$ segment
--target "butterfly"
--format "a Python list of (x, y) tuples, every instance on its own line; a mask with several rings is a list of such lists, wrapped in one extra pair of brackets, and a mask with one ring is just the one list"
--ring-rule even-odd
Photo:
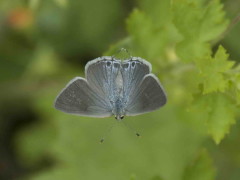
[(88, 62), (85, 67), (85, 74), (86, 78), (76, 77), (70, 81), (57, 97), (54, 104), (55, 108), (63, 112), (81, 116), (96, 117), (100, 118), (113, 116), (114, 115), (117, 120), (121, 120), (126, 116), (133, 116), (143, 114), (156, 110), (166, 104), (167, 100), (167, 97), (165, 92), (157, 77), (151, 73), (152, 68), (150, 63), (139, 57), (133, 57), (122, 61), (112, 56), (103, 56)]

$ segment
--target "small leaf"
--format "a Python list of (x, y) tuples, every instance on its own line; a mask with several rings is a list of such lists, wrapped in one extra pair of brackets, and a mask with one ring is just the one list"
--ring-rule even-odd
[(178, 33), (170, 20), (168, 23), (163, 23), (157, 22), (155, 18), (151, 15), (146, 14), (145, 12), (137, 9), (135, 9), (127, 20), (127, 29), (129, 33), (130, 37), (132, 41), (132, 48), (138, 56), (148, 59), (153, 59), (157, 58), (162, 57), (165, 55), (168, 44), (170, 41), (174, 41), (178, 40), (179, 36), (179, 34)]
[(230, 100), (230, 99), (223, 94), (219, 93), (211, 93), (213, 94), (202, 95), (197, 98), (194, 104), (192, 109), (196, 110), (196, 115), (204, 117), (207, 119), (204, 119), (209, 133), (217, 144), (221, 143), (220, 142), (229, 131), (230, 127), (235, 123), (235, 106)]
[(173, 3), (173, 21), (176, 27), (183, 36), (182, 41), (177, 45), (176, 49), (179, 56), (182, 60), (188, 61), (192, 61), (197, 58), (201, 57), (205, 55), (209, 52), (209, 42), (217, 38), (224, 32), (228, 25), (228, 21), (225, 17), (225, 12), (221, 9), (223, 9), (223, 5), (221, 4), (219, 0), (214, 0), (206, 2), (205, 0), (194, 1), (190, 0), (174, 0)]
[(197, 60), (196, 63), (200, 71), (200, 81), (203, 85), (203, 93), (205, 94), (218, 91), (223, 92), (229, 87), (229, 79), (223, 74), (227, 72), (227, 71), (231, 69), (234, 64), (234, 62), (228, 60), (228, 54), (227, 54), (225, 49), (221, 46), (220, 45), (214, 57), (208, 56), (202, 59)]

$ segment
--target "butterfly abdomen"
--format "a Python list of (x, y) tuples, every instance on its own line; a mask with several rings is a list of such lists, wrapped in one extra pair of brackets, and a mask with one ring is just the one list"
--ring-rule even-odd
[(125, 112), (122, 101), (122, 98), (119, 97), (115, 102), (113, 108), (113, 114), (114, 114), (116, 119), (119, 120), (123, 119), (123, 118), (125, 114)]

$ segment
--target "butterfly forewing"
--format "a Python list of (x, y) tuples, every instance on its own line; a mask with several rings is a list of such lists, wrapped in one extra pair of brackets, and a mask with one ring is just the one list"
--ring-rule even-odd
[(138, 90), (145, 75), (149, 74), (151, 70), (151, 64), (144, 60), (140, 58), (136, 58), (134, 57), (130, 60), (123, 61), (122, 68), (121, 73), (122, 71), (123, 85), (123, 97), (124, 101), (126, 104), (127, 105), (132, 97), (136, 92)]
[(62, 91), (58, 96), (56, 99), (55, 104), (55, 108), (64, 112), (83, 116), (98, 117), (107, 117), (112, 115), (112, 112), (110, 108), (107, 104), (104, 99), (97, 95), (89, 86), (85, 78), (78, 77), (76, 78), (75, 78), (71, 81), (69, 83)]
[(107, 57), (102, 57), (95, 60), (91, 61), (87, 64), (85, 69), (86, 77), (90, 87), (100, 96), (107, 102), (109, 106), (112, 106), (111, 101), (112, 103), (115, 99), (117, 95), (119, 88), (118, 90), (119, 85), (117, 83), (117, 78), (119, 74), (121, 66), (121, 61), (119, 60), (115, 60), (111, 57), (109, 56), (105, 56)]

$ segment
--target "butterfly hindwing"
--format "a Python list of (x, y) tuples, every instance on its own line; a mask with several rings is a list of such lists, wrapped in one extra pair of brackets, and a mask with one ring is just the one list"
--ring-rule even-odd
[(100, 98), (91, 88), (88, 84), (85, 78), (77, 77), (68, 83), (68, 84), (60, 93), (57, 97), (54, 104), (55, 108), (62, 111), (66, 113), (74, 114), (83, 116), (98, 117), (107, 117), (112, 115), (112, 111), (110, 107), (107, 104), (104, 99)]
[(129, 100), (126, 107), (126, 115), (132, 116), (141, 114), (153, 111), (159, 108), (165, 104), (167, 100), (166, 94), (165, 93), (158, 79), (155, 75), (151, 74), (146, 74), (148, 75), (145, 75), (140, 84), (136, 90), (129, 99)]

